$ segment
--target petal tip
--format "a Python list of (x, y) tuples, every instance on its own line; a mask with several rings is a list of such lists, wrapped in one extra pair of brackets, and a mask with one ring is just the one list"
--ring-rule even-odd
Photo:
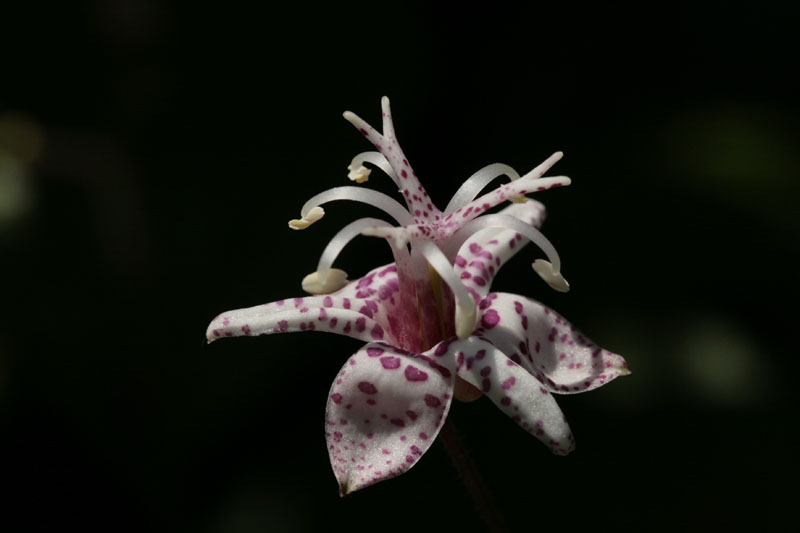
[(347, 496), (352, 492), (353, 492), (353, 488), (346, 482), (340, 482), (339, 485), (339, 495), (342, 499), (343, 498)]

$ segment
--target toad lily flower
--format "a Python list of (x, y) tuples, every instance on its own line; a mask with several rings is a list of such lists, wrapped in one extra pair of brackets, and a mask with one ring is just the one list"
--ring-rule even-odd
[[(535, 242), (548, 258), (535, 260), (532, 267), (554, 290), (568, 291), (555, 248), (537, 229), (544, 219), (544, 207), (524, 195), (569, 184), (567, 176), (542, 177), (563, 155), (557, 152), (522, 177), (502, 163), (490, 165), (473, 174), (456, 192), (443, 212), (436, 208), (405, 157), (395, 135), (388, 98), (382, 98), (383, 126), (380, 133), (350, 111), (343, 114), (379, 151), (359, 154), (351, 161), (349, 178), (357, 183), (366, 182), (371, 171), (364, 163), (380, 168), (397, 185), (407, 207), (379, 192), (354, 186), (337, 187), (313, 196), (301, 209), (301, 218), (288, 222), (291, 229), (302, 230), (324, 217), (323, 204), (337, 200), (365, 202), (384, 211), (395, 223), (373, 218), (358, 219), (341, 229), (324, 249), (316, 270), (303, 280), (303, 288), (314, 296), (290, 299), (223, 313), (213, 320), (207, 331), (208, 342), (225, 337), (299, 331), (324, 331), (347, 335), (368, 343), (347, 360), (330, 389), (325, 415), (326, 437), (333, 469), (342, 495), (405, 472), (425, 453), (440, 430), (453, 399), (472, 399), (482, 394), (555, 453), (565, 455), (574, 448), (574, 438), (552, 394), (568, 394), (591, 390), (629, 372), (624, 359), (597, 346), (551, 309), (520, 295), (488, 292), (495, 273), (528, 241)], [(356, 281), (346, 282), (346, 273), (331, 266), (344, 246), (358, 235), (381, 237), (391, 248), (396, 262), (375, 269)], [(491, 181), (506, 174), (510, 181), (485, 194), (477, 196)], [(511, 201), (496, 214), (488, 210)]]

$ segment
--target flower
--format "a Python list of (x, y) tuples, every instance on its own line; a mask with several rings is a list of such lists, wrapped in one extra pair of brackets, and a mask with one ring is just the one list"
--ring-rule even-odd
[[(224, 337), (314, 330), (344, 334), (367, 342), (344, 365), (332, 385), (325, 413), (326, 437), (333, 469), (342, 495), (405, 472), (426, 452), (440, 430), (454, 396), (463, 400), (485, 394), (496, 406), (558, 454), (567, 454), (575, 447), (572, 433), (552, 394), (568, 394), (591, 390), (629, 372), (623, 358), (597, 346), (552, 310), (535, 301), (513, 294), (488, 292), (494, 275), (528, 240), (537, 244), (548, 258), (535, 260), (532, 267), (554, 290), (568, 291), (555, 247), (537, 230), (544, 218), (543, 204), (526, 198), (525, 194), (570, 184), (569, 177), (541, 177), (562, 157), (559, 151), (522, 177), (505, 164), (490, 165), (475, 173), (459, 188), (443, 212), (435, 208), (401, 150), (395, 135), (388, 99), (382, 98), (383, 130), (381, 134), (351, 112), (343, 114), (379, 151), (359, 154), (351, 161), (349, 178), (358, 183), (366, 182), (371, 171), (364, 162), (380, 168), (396, 183), (408, 207), (381, 193), (353, 186), (332, 188), (313, 197), (302, 207), (301, 218), (289, 221), (290, 228), (302, 230), (325, 216), (321, 204), (344, 199), (368, 203), (382, 209), (400, 225), (369, 217), (352, 222), (337, 233), (324, 250), (316, 271), (304, 278), (302, 287), (314, 296), (290, 299), (222, 313), (207, 327), (208, 342)], [(348, 283), (344, 272), (331, 267), (342, 247), (358, 235), (381, 237), (390, 245), (396, 262), (374, 269), (362, 278)], [(479, 191), (502, 174), (512, 180), (477, 198)], [(486, 212), (508, 201), (512, 203), (494, 215)]]

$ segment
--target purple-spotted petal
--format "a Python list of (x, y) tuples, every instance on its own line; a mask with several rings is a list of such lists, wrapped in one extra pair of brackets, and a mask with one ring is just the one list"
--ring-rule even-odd
[(490, 293), (480, 304), (479, 334), (487, 339), (538, 378), (549, 391), (563, 394), (582, 392), (594, 389), (618, 377), (630, 374), (626, 361), (620, 356), (599, 347), (558, 314), (539, 303), (521, 296), (505, 293)]
[(414, 280), (398, 276), (398, 263), (393, 263), (372, 270), (362, 278), (352, 282), (330, 297), (347, 299), (353, 307), (382, 325), (387, 335), (385, 342), (410, 349), (421, 349), (419, 338), (418, 311), (415, 296)]
[(382, 344), (373, 343), (365, 346), (349, 358), (335, 380), (330, 392), (326, 409), (326, 437), (331, 463), (343, 495), (400, 474), (411, 468), (428, 449), (439, 431), (450, 406), (454, 377), (444, 369), (438, 370), (422, 357)]
[(370, 299), (385, 302), (385, 305), (397, 305), (399, 301), (396, 294), (399, 290), (397, 271), (395, 263), (391, 263), (374, 269), (361, 278), (350, 282), (345, 286), (331, 295), (342, 298), (357, 299)]
[[(510, 359), (499, 349), (489, 342), (474, 337), (442, 344), (431, 350), (431, 354), (455, 369), (458, 376), (482, 391), (493, 403), (522, 427), (548, 446), (553, 453), (560, 455), (566, 455), (574, 449), (574, 439), (565, 418), (552, 394), (532, 375), (524, 368)], [(436, 356), (437, 351), (442, 355)]]
[(208, 327), (206, 335), (209, 343), (219, 338), (239, 336), (256, 336), (277, 333), (303, 331), (322, 331), (341, 334), (369, 342), (386, 340), (387, 330), (377, 321), (369, 317), (352, 302), (343, 303), (345, 299), (330, 297), (299, 298), (292, 300), (286, 300), (254, 307), (225, 312), (214, 319)]
[[(515, 231), (506, 229), (484, 229), (474, 234), (464, 242), (455, 258), (454, 268), (467, 289), (478, 301), (488, 294), (492, 282), (499, 269), (523, 247), (530, 242), (520, 234)], [(532, 199), (524, 203), (512, 204), (502, 210), (500, 214), (512, 216), (536, 228), (540, 227), (545, 217), (545, 207), (539, 202)]]
[(351, 282), (334, 294), (292, 298), (249, 308), (229, 311), (221, 314), (212, 321), (207, 330), (207, 338), (209, 342), (225, 337), (240, 336), (253, 336), (296, 331), (325, 331), (347, 335), (366, 341), (384, 341), (400, 345), (410, 333), (405, 331), (411, 327), (408, 320), (402, 320), (410, 313), (401, 295), (395, 263), (374, 269), (362, 278)]

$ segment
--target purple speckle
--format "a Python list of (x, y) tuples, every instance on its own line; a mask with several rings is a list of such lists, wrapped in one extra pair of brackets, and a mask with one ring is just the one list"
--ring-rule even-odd
[(424, 400), (427, 406), (432, 407), (437, 407), (441, 404), (441, 400), (437, 397), (433, 395), (429, 394), (425, 394)]
[(400, 358), (387, 356), (388, 357), (381, 357), (380, 361), (384, 369), (396, 369), (401, 366), (401, 362)]
[(481, 323), (484, 328), (490, 329), (496, 326), (500, 321), (500, 317), (497, 311), (493, 309), (489, 309), (489, 310), (485, 312), (481, 318)]
[(378, 391), (374, 384), (366, 381), (361, 381), (363, 382), (359, 382), (358, 387), (359, 390), (364, 393), (370, 395), (376, 394)]
[(408, 381), (415, 382), (426, 381), (428, 378), (428, 374), (425, 372), (409, 364), (406, 368), (404, 373), (405, 377)]
[(367, 353), (369, 357), (377, 357), (384, 353), (384, 351), (382, 348), (370, 347), (368, 348), (367, 349)]

